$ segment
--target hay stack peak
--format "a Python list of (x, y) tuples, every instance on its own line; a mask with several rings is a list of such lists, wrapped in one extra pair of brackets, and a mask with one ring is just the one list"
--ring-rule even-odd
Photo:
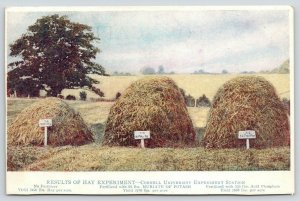
[(150, 130), (151, 134), (151, 139), (144, 140), (146, 147), (171, 147), (193, 145), (195, 141), (195, 132), (185, 104), (183, 96), (174, 81), (167, 77), (161, 76), (163, 77), (150, 77), (139, 80), (132, 84), (116, 102), (112, 107), (107, 122), (103, 142), (104, 145), (115, 146), (139, 146), (140, 140), (135, 140), (133, 135), (134, 131)]
[(228, 81), (219, 89), (214, 98), (209, 114), (208, 121), (203, 141), (204, 146), (211, 148), (232, 148), (245, 147), (245, 140), (238, 139), (238, 132), (245, 130), (254, 130), (256, 133), (256, 140), (250, 140), (250, 147), (255, 148), (263, 148), (289, 145), (290, 136), (289, 131), (289, 122), (288, 115), (285, 110), (283, 105), (279, 98), (273, 85), (264, 78), (259, 76), (241, 76)]
[(46, 98), (35, 103), (24, 109), (16, 118), (11, 124), (8, 129), (8, 145), (34, 145), (41, 146), (43, 145), (44, 133), (43, 128), (39, 127), (39, 119), (52, 119), (53, 124), (54, 125), (48, 128), (48, 145), (56, 146), (69, 145), (81, 145), (86, 144), (93, 141), (92, 134), (83, 120), (80, 115), (65, 102), (57, 98)]

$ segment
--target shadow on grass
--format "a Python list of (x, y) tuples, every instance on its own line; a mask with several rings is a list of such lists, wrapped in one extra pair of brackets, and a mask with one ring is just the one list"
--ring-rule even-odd
[(91, 124), (90, 127), (91, 130), (94, 135), (95, 143), (100, 144), (101, 144), (103, 135), (104, 134), (105, 126), (105, 125), (101, 123), (97, 123), (95, 124)]
[(195, 127), (194, 129), (195, 129), (196, 134), (199, 144), (202, 140), (205, 132), (205, 127)]

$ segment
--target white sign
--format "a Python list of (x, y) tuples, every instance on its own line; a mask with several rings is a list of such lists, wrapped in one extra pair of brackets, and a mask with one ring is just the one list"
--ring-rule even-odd
[(254, 139), (256, 138), (256, 134), (254, 130), (247, 130), (243, 131), (239, 131), (238, 136), (239, 139)]
[(238, 136), (239, 139), (246, 139), (246, 149), (249, 149), (250, 148), (250, 144), (249, 139), (254, 139), (256, 138), (256, 134), (254, 130), (247, 130), (243, 131), (239, 131)]
[(150, 137), (150, 131), (134, 131), (134, 138), (137, 139), (149, 139)]
[(39, 122), (39, 126), (42, 127), (48, 127), (52, 126), (52, 119), (40, 119)]
[(44, 146), (47, 146), (47, 141), (48, 137), (47, 128), (48, 127), (52, 126), (52, 119), (40, 119), (39, 121), (39, 125), (40, 127), (44, 127)]
[(134, 131), (134, 138), (136, 139), (140, 139), (141, 141), (141, 148), (145, 148), (144, 138), (145, 139), (149, 139), (150, 137), (150, 131)]

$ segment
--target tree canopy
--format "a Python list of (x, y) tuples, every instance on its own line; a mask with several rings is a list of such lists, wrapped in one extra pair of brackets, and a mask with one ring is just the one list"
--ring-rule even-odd
[(16, 61), (12, 62), (8, 65), (8, 74), (7, 81), (9, 91), (15, 91), (23, 95), (36, 95), (37, 91), (41, 90), (45, 90), (48, 96), (57, 96), (64, 88), (79, 88), (86, 87), (91, 89), (93, 84), (97, 84), (98, 81), (87, 76), (87, 74), (92, 74), (105, 75), (105, 71), (103, 67), (95, 62), (96, 54), (101, 51), (93, 44), (101, 39), (94, 35), (90, 26), (70, 21), (67, 16), (60, 16), (56, 14), (50, 16), (46, 16), (39, 19), (32, 25), (28, 27), (27, 32), (10, 45), (10, 56), (16, 57)]
[(156, 73), (154, 68), (150, 67), (146, 66), (148, 67), (145, 67), (141, 69), (141, 73), (145, 75), (151, 75)]
[(160, 65), (158, 68), (158, 72), (156, 73), (161, 74), (165, 74), (164, 67), (165, 66)]

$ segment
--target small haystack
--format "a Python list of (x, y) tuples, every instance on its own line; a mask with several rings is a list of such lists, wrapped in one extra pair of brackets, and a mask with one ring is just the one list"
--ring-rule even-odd
[(89, 143), (93, 141), (92, 133), (84, 122), (80, 115), (65, 102), (57, 98), (48, 98), (39, 101), (31, 105), (23, 110), (11, 124), (8, 129), (8, 137), (7, 137), (9, 145), (33, 145), (42, 146), (44, 143), (44, 128), (39, 127), (39, 119), (52, 119), (52, 126), (48, 128), (48, 145), (56, 146), (69, 145), (81, 145)]
[(195, 144), (195, 132), (185, 104), (184, 99), (178, 87), (170, 78), (164, 77), (157, 77), (153, 78), (146, 78), (133, 83), (117, 101), (112, 107), (107, 122), (105, 132), (103, 139), (103, 144), (111, 146), (139, 146), (140, 140), (134, 140), (134, 131), (150, 130), (151, 135), (151, 139), (145, 139), (145, 147), (171, 147), (191, 145)]
[(250, 139), (250, 148), (262, 148), (289, 145), (290, 139), (288, 115), (272, 84), (262, 77), (254, 76), (244, 76), (235, 78), (225, 83), (218, 91), (214, 98), (209, 114), (207, 126), (204, 136), (203, 143), (207, 148), (236, 148), (245, 147), (246, 140), (238, 139), (238, 132), (244, 130), (252, 130), (256, 131), (256, 139)]

